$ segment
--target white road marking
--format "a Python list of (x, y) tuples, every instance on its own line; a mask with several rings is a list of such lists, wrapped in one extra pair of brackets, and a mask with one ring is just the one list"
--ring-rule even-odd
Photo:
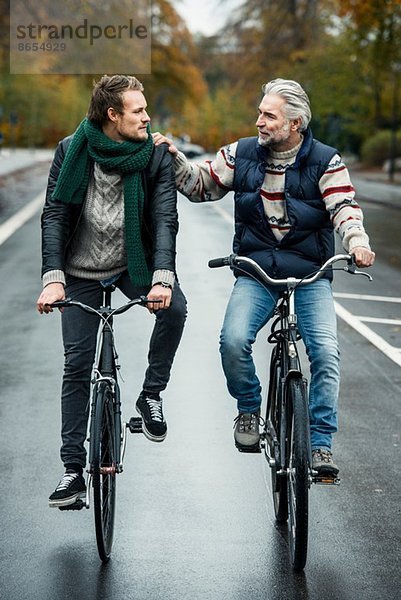
[(399, 319), (378, 318), (374, 317), (360, 316), (354, 316), (361, 321), (381, 324), (394, 325), (401, 325), (401, 320)]
[(401, 303), (401, 298), (399, 297), (378, 296), (374, 295), (367, 295), (351, 293), (334, 292), (334, 297), (338, 298), (351, 299), (371, 301), (385, 302), (394, 303)]
[(356, 317), (337, 302), (335, 302), (335, 307), (337, 315), (345, 321), (350, 326), (367, 339), (371, 343), (401, 368), (401, 354), (400, 350), (392, 346), (381, 337), (373, 331)]
[(0, 225), (0, 246), (9, 238), (23, 225), (34, 216), (44, 203), (44, 192), (43, 191), (28, 204), (5, 222)]

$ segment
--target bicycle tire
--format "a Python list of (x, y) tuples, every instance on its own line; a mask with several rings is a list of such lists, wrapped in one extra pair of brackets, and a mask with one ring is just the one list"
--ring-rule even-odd
[[(266, 422), (270, 420), (276, 433), (278, 442), (280, 446), (281, 433), (283, 429), (282, 418), (283, 412), (282, 395), (280, 387), (281, 373), (281, 367), (280, 362), (277, 356), (277, 349), (273, 348), (270, 369), (269, 387), (267, 407)], [(277, 475), (277, 470), (281, 467), (277, 464), (270, 466), (273, 503), (276, 522), (280, 524), (287, 522), (288, 514), (287, 481), (286, 475)], [(275, 458), (275, 447), (271, 440), (270, 445), (270, 456)]]
[(110, 385), (106, 382), (101, 382), (95, 386), (93, 394), (94, 408), (94, 413), (92, 417), (91, 445), (92, 453), (92, 475), (94, 510), (96, 537), (99, 556), (103, 562), (107, 562), (110, 557), (113, 542), (116, 495), (116, 453), (114, 416), (112, 399), (113, 395)]
[(305, 384), (301, 376), (288, 380), (286, 388), (288, 409), (291, 413), (288, 420), (288, 438), (290, 441), (289, 452), (287, 485), (288, 489), (288, 525), (291, 559), (294, 570), (301, 571), (306, 564), (308, 540), (308, 507), (309, 485), (309, 451), (308, 438), (310, 434), (309, 427), (309, 419)]

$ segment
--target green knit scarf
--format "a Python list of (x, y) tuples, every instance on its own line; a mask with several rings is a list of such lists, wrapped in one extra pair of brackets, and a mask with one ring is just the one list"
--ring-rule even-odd
[(153, 141), (148, 124), (148, 139), (142, 142), (127, 141), (119, 143), (106, 136), (100, 128), (85, 118), (78, 127), (69, 145), (52, 198), (65, 203), (82, 204), (86, 196), (90, 173), (90, 157), (105, 170), (117, 172), (123, 176), (124, 192), (125, 232), (129, 275), (134, 285), (147, 286), (151, 283), (151, 273), (146, 262), (141, 235), (141, 227), (143, 211), (144, 195), (141, 173), (147, 165), (153, 152)]

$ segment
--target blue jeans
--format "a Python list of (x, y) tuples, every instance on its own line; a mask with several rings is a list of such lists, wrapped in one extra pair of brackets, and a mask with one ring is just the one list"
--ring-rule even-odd
[[(96, 341), (99, 324), (99, 316), (88, 314), (75, 307), (64, 309), (62, 316), (62, 328), (65, 357), (61, 402), (62, 412), (62, 436), (61, 459), (65, 465), (79, 465), (85, 468), (86, 460), (85, 442), (89, 410), (91, 374), (95, 356)], [(171, 307), (159, 310), (155, 314), (155, 323), (149, 344), (148, 365), (143, 384), (144, 391), (156, 393), (162, 391), (167, 386), (174, 357), (181, 338), (186, 317), (186, 300), (177, 282), (173, 290)], [(88, 280), (67, 276), (66, 289), (66, 296), (97, 308), (102, 304), (102, 287), (99, 281)], [(130, 300), (148, 293), (148, 288), (134, 287), (127, 273), (123, 273), (115, 284)], [(132, 344), (135, 344), (135, 331)]]
[[(337, 430), (337, 406), (339, 390), (339, 349), (337, 339), (336, 318), (330, 282), (326, 279), (321, 279), (315, 283), (295, 289), (295, 304), (298, 317), (298, 326), (304, 342), (310, 363), (311, 377), (309, 392), (310, 425), (312, 448), (331, 448), (332, 436)], [(252, 355), (252, 345), (255, 341), (257, 334), (272, 316), (279, 294), (276, 288), (270, 286), (268, 290), (256, 281), (246, 276), (240, 276), (236, 281), (228, 304), (220, 337), (220, 350), (229, 393), (236, 398), (239, 412), (254, 412), (260, 409), (261, 401), (261, 385), (257, 376)]]

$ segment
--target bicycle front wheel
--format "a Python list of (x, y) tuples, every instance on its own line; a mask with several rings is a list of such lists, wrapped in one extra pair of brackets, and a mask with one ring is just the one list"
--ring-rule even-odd
[(102, 561), (107, 562), (110, 557), (113, 541), (116, 494), (116, 451), (115, 428), (115, 418), (113, 408), (113, 394), (110, 385), (106, 382), (101, 382), (95, 386), (93, 398), (94, 404), (94, 414), (92, 414), (91, 447), (91, 460), (96, 538), (99, 555)]
[(309, 448), (308, 439), (310, 434), (309, 427), (309, 419), (307, 403), (306, 385), (302, 378), (294, 378), (287, 381), (287, 405), (290, 412), (289, 421), (291, 429), (288, 433), (290, 441), (287, 484), (288, 488), (288, 508), (289, 518), (288, 523), (291, 558), (294, 570), (301, 571), (306, 564), (308, 537), (308, 503), (309, 481)]

